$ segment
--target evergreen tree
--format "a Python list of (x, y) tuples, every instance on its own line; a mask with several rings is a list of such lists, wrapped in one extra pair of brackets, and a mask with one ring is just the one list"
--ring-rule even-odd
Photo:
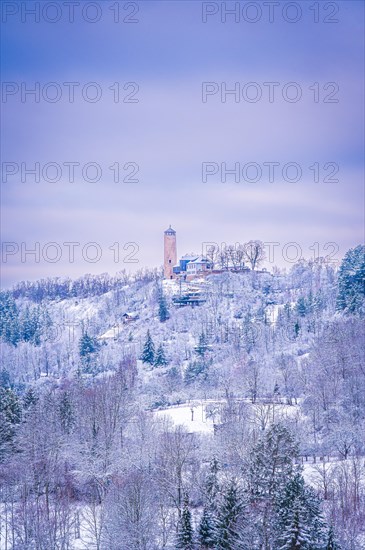
[(209, 471), (206, 477), (205, 484), (205, 491), (206, 501), (208, 505), (211, 509), (216, 509), (217, 497), (220, 490), (220, 486), (218, 480), (219, 464), (217, 459), (214, 456), (210, 463)]
[(160, 344), (155, 355), (154, 366), (157, 367), (161, 366), (165, 366), (168, 364), (162, 344)]
[(306, 316), (307, 312), (307, 306), (306, 301), (304, 297), (299, 297), (299, 298), (296, 305), (296, 310), (299, 316), (302, 317)]
[(19, 399), (15, 392), (9, 388), (0, 387), (0, 461), (8, 451), (12, 449), (12, 443), (15, 433), (15, 426), (21, 421), (21, 407)]
[(9, 292), (0, 292), (0, 335), (4, 341), (13, 345), (16, 346), (20, 340), (19, 313), (15, 301)]
[(61, 425), (62, 429), (65, 434), (70, 434), (75, 423), (75, 420), (72, 403), (70, 397), (69, 392), (64, 391), (61, 397), (59, 407), (59, 412)]
[(184, 497), (183, 509), (181, 515), (178, 525), (177, 537), (176, 544), (176, 548), (180, 550), (193, 550), (194, 546), (193, 539), (193, 531), (191, 519), (191, 513), (189, 507), (189, 500), (187, 492)]
[(218, 514), (216, 530), (216, 550), (234, 550), (237, 548), (244, 549), (241, 533), (243, 517), (244, 506), (238, 490), (236, 482), (232, 480), (228, 487), (228, 489), (223, 496), (223, 500), (218, 511)]
[(206, 476), (205, 483), (204, 498), (205, 496), (205, 503), (199, 527), (199, 531), (198, 533), (200, 545), (204, 550), (212, 548), (215, 548), (217, 521), (217, 506), (220, 489), (218, 478), (219, 464), (217, 459), (214, 456), (210, 463), (209, 470)]
[(148, 364), (153, 365), (155, 360), (155, 347), (149, 330), (148, 329), (146, 336), (146, 338), (143, 350), (141, 357), (142, 362)]
[(365, 245), (360, 245), (346, 252), (339, 270), (338, 285), (337, 310), (344, 310), (348, 313), (358, 313), (365, 314)]
[(203, 375), (204, 377), (204, 373), (206, 373), (208, 366), (205, 362), (201, 361), (193, 361), (188, 364), (188, 365), (185, 371), (184, 376), (185, 382), (188, 384), (193, 382), (200, 376), (198, 375)]
[(271, 499), (280, 490), (285, 486), (287, 479), (291, 478), (295, 470), (294, 461), (298, 454), (298, 445), (294, 437), (285, 426), (279, 423), (271, 426), (269, 430), (262, 436), (251, 452), (248, 465), (248, 476), (249, 488), (252, 500)]
[(41, 327), (40, 319), (39, 314), (39, 309), (32, 308), (32, 310), (27, 306), (25, 309), (21, 318), (21, 328), (20, 328), (22, 340), (26, 342), (30, 342), (34, 345), (40, 345)]
[(80, 338), (79, 347), (79, 352), (82, 364), (85, 372), (91, 374), (96, 374), (97, 370), (96, 359), (97, 353), (100, 349), (100, 345), (96, 338), (92, 337), (85, 331)]
[(207, 338), (205, 333), (203, 332), (202, 332), (199, 337), (199, 341), (198, 344), (195, 349), (196, 353), (201, 356), (204, 357), (206, 352), (208, 348)]
[(165, 322), (169, 317), (169, 313), (166, 300), (161, 290), (161, 292), (159, 298), (159, 318), (160, 322)]
[(2, 386), (4, 388), (9, 388), (11, 387), (10, 376), (8, 371), (4, 369), (0, 371), (0, 386)]
[(288, 479), (291, 479), (295, 471), (295, 465), (294, 460), (298, 453), (298, 446), (294, 438), (287, 428), (280, 424), (274, 424), (262, 435), (250, 454), (247, 465), (247, 477), (249, 496), (252, 506), (255, 510), (255, 516), (254, 521), (258, 539), (257, 546), (265, 548), (271, 546), (276, 535), (273, 524), (274, 515), (273, 511), (276, 497), (284, 488)]
[(302, 520), (302, 516), (300, 503), (296, 501), (294, 504), (292, 512), (292, 518), (289, 524), (285, 530), (282, 536), (282, 540), (280, 544), (280, 550), (299, 550), (310, 549), (310, 538), (307, 530), (305, 525)]
[(39, 398), (32, 387), (30, 387), (26, 392), (23, 398), (23, 406), (25, 410), (27, 410), (37, 403)]
[(99, 350), (100, 346), (96, 339), (92, 337), (86, 332), (84, 332), (81, 337), (79, 344), (79, 352), (81, 357), (86, 357), (91, 354), (95, 353)]
[(216, 531), (217, 527), (216, 523), (216, 519), (212, 513), (206, 505), (203, 510), (203, 514), (200, 522), (198, 536), (199, 543), (202, 550), (209, 550), (215, 548), (216, 540)]
[(319, 500), (312, 489), (305, 486), (304, 480), (301, 474), (297, 473), (293, 478), (289, 480), (281, 494), (277, 499), (276, 507), (277, 513), (277, 519), (275, 526), (277, 541), (277, 547), (283, 550), (323, 550), (326, 544), (325, 523), (322, 517)]

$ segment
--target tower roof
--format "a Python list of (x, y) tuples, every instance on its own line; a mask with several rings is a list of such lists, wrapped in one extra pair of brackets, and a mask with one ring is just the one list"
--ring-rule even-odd
[(176, 234), (176, 232), (173, 228), (172, 230), (171, 224), (167, 230), (166, 229), (164, 233), (166, 234), (167, 233), (171, 233)]

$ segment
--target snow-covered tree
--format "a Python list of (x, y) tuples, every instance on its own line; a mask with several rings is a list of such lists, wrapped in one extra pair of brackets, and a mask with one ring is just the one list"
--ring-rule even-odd
[(193, 550), (194, 546), (194, 531), (193, 531), (191, 514), (189, 506), (189, 498), (187, 493), (185, 493), (184, 497), (182, 513), (178, 523), (176, 542), (176, 548), (180, 550)]
[(166, 321), (169, 317), (169, 313), (167, 305), (166, 299), (163, 293), (161, 291), (159, 298), (159, 319), (162, 323)]
[(284, 489), (277, 498), (277, 520), (275, 523), (276, 547), (285, 550), (321, 550), (325, 547), (326, 541), (326, 527), (321, 513), (319, 500), (312, 488), (305, 486), (304, 480), (301, 474), (297, 473), (293, 478), (288, 481)]
[(215, 548), (216, 541), (216, 537), (217, 525), (216, 518), (211, 510), (206, 506), (204, 506), (203, 513), (200, 521), (198, 535), (198, 539), (200, 546), (201, 550), (209, 550)]
[(365, 314), (365, 245), (360, 245), (348, 251), (343, 259), (339, 270), (338, 283), (338, 289), (337, 306), (338, 310), (344, 310), (349, 313), (358, 313)]
[(166, 366), (168, 363), (165, 353), (164, 348), (162, 344), (160, 344), (157, 349), (154, 359), (154, 366), (157, 367), (162, 366)]
[(232, 479), (224, 493), (219, 507), (216, 528), (216, 550), (235, 550), (240, 548), (245, 549), (244, 542), (244, 535), (243, 531), (245, 519), (244, 516), (245, 508), (243, 500), (237, 485), (236, 481)]
[(154, 364), (155, 358), (155, 346), (153, 341), (149, 330), (148, 330), (146, 335), (146, 339), (144, 345), (143, 352), (142, 350), (141, 360), (145, 363), (152, 365)]

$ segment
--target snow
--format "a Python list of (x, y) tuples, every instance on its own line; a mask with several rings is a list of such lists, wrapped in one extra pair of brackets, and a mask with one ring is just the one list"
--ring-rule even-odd
[(192, 403), (188, 405), (179, 405), (156, 411), (154, 414), (159, 418), (166, 417), (170, 418), (175, 426), (182, 426), (186, 428), (189, 433), (213, 433), (214, 429), (214, 424), (212, 418), (207, 418), (206, 411), (206, 403)]
[(112, 327), (100, 336), (99, 335), (99, 339), (104, 339), (108, 340), (109, 339), (117, 339), (120, 333), (120, 327), (121, 326), (117, 325), (113, 327)]
[[(186, 428), (189, 433), (201, 433), (205, 434), (214, 433), (214, 424), (220, 424), (220, 417), (223, 407), (226, 406), (226, 400), (222, 399), (214, 400), (208, 399), (200, 403), (196, 401), (191, 403), (173, 406), (158, 410), (154, 414), (159, 418), (166, 417), (170, 418), (174, 426), (182, 426)], [(273, 404), (269, 403), (258, 403), (252, 404), (251, 400), (242, 398), (237, 401), (244, 402), (248, 407), (248, 414), (252, 413), (252, 417), (255, 423), (259, 424), (263, 418), (269, 423), (276, 419), (295, 419), (299, 414), (299, 406), (295, 405), (288, 405), (280, 403)], [(216, 412), (213, 419), (211, 412), (214, 408)]]

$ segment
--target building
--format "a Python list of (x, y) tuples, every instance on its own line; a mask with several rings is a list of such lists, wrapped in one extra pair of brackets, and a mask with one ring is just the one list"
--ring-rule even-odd
[(181, 257), (180, 261), (177, 261), (176, 231), (172, 229), (170, 224), (168, 229), (164, 232), (164, 275), (165, 279), (174, 279), (178, 277), (189, 280), (199, 275), (203, 275), (212, 270), (212, 264), (206, 257), (200, 256), (197, 254), (187, 254)]
[(186, 270), (187, 274), (188, 277), (193, 276), (200, 274), (204, 274), (206, 272), (211, 270), (211, 264), (207, 258), (202, 256), (199, 256), (194, 259), (188, 262), (186, 266)]
[(173, 230), (170, 225), (168, 229), (164, 233), (164, 275), (165, 279), (173, 279), (173, 267), (177, 262), (177, 254), (176, 235), (176, 231)]
[(133, 312), (127, 312), (122, 315), (122, 317), (123, 323), (127, 323), (137, 321), (135, 320), (139, 319), (139, 315), (137, 313)]

